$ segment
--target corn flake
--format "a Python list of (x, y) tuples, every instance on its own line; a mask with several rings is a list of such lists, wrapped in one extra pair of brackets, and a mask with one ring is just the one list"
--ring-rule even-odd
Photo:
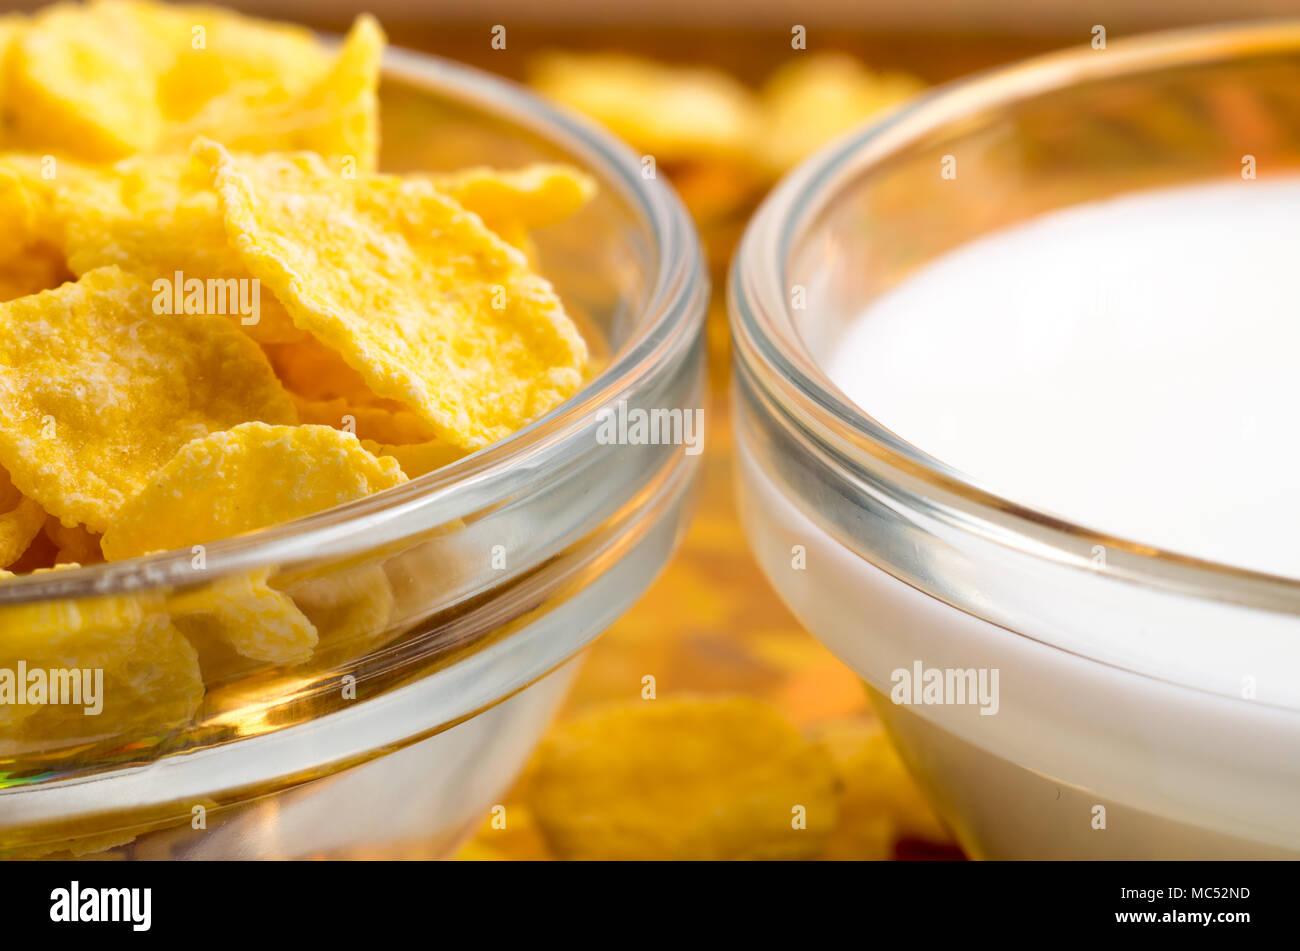
[(556, 52), (541, 55), (531, 64), (530, 82), (537, 90), (599, 121), (627, 141), (662, 162), (709, 157), (747, 158), (760, 128), (760, 113), (753, 95), (737, 80), (719, 70), (673, 66), (622, 54), (573, 54)]
[(548, 282), (529, 271), (523, 255), (488, 231), (479, 219), (423, 181), (376, 175), (350, 179), (330, 174), (318, 158), (308, 155), (234, 159), (215, 143), (200, 143), (199, 152), (211, 166), (228, 231), (249, 270), (274, 292), (297, 323), (357, 369), (375, 394), (407, 404), (427, 421), (441, 440), (473, 450), (507, 435), (560, 403), (580, 387), (587, 348)]
[(162, 133), (163, 118), (158, 107), (155, 78), (164, 51), (153, 46), (143, 25), (133, 18), (113, 16), (107, 5), (83, 6), (65, 3), (46, 8), (22, 26), (8, 54), (6, 99), (13, 141), (24, 148), (80, 156), (92, 161), (106, 161), (154, 147)]
[[(24, 173), (27, 189), (36, 196), (41, 224), (34, 231), (60, 248), (74, 275), (113, 265), (136, 273), (165, 292), (165, 312), (183, 312), (187, 294), (200, 287), (206, 307), (211, 296), (212, 311), (229, 317), (255, 340), (275, 343), (305, 338), (272, 295), (253, 283), (229, 242), (205, 170), (186, 154), (130, 157), (105, 168), (82, 167), (66, 160), (57, 164), (52, 179)], [(6, 162), (19, 163), (22, 156), (6, 156)], [(23, 165), (11, 164), (10, 173)]]
[(241, 656), (254, 660), (277, 664), (298, 664), (310, 658), (318, 640), (317, 628), (299, 609), (292, 599), (268, 584), (269, 571), (264, 570), (223, 578), (200, 590), (175, 596), (166, 603), (175, 625), (195, 643), (210, 639), (222, 642)]
[(42, 246), (33, 246), (14, 256), (0, 261), (0, 302), (13, 300), (55, 288), (74, 277), (65, 265), (61, 254)]
[(264, 349), (277, 374), (288, 390), (305, 401), (323, 403), (339, 400), (353, 406), (371, 406), (396, 411), (404, 409), (402, 403), (381, 398), (372, 392), (361, 375), (344, 361), (340, 355), (307, 335), (303, 340), (265, 345)]
[(24, 497), (14, 485), (6, 472), (0, 469), (0, 568), (7, 568), (24, 555), (44, 524), (45, 516), (37, 503)]
[(0, 222), (4, 223), (0, 231), (0, 261), (7, 261), (24, 253), (28, 247), (36, 238), (40, 224), (40, 210), (28, 181), (26, 168), (16, 168), (0, 164)]
[(40, 531), (47, 517), (39, 505), (29, 498), (22, 498), (15, 507), (0, 514), (0, 567), (8, 567), (18, 560), (27, 550)]
[(301, 423), (325, 425), (351, 432), (364, 441), (369, 440), (386, 443), (411, 444), (432, 440), (432, 432), (426, 423), (409, 410), (367, 405), (353, 405), (344, 398), (315, 401), (293, 395)]
[(869, 724), (831, 725), (819, 731), (819, 737), (832, 754), (843, 792), (839, 821), (822, 857), (834, 860), (892, 859), (899, 840), (914, 839), (935, 843), (951, 843), (952, 837), (937, 818), (905, 768), (883, 728), (877, 723)]
[(753, 700), (737, 698), (643, 701), (597, 713), (554, 729), (539, 751), (531, 798), (542, 830), (555, 853), (562, 858), (603, 860), (808, 858), (819, 853), (836, 822), (838, 811), (836, 782), (830, 757), (822, 747), (808, 742), (771, 707)]
[(21, 490), (67, 524), (82, 523), (96, 532), (106, 529), (123, 503), (138, 492), (181, 446), (198, 436), (255, 418), (286, 424), (296, 420), (293, 406), (258, 347), (223, 318), (198, 315), (156, 316), (151, 309), (152, 289), (137, 277), (106, 267), (52, 291), (0, 304), (0, 460)]
[(374, 17), (362, 16), (354, 24), (329, 70), (298, 97), (263, 105), (218, 99), (186, 125), (171, 132), (169, 148), (185, 149), (197, 135), (219, 140), (229, 148), (251, 152), (307, 150), (329, 158), (338, 174), (373, 171), (377, 163), (379, 139), (377, 90), (385, 37)]
[(16, 25), (8, 62), (6, 100), (10, 114), (12, 140), (17, 146), (103, 162), (140, 152), (184, 148), (194, 135), (255, 127), (258, 122), (289, 107), (317, 103), (314, 91), (327, 77), (332, 58), (308, 30), (254, 20), (209, 7), (164, 5), (127, 0), (107, 0), (86, 5), (58, 4)]
[(359, 656), (385, 639), (394, 608), (394, 592), (382, 565), (351, 565), (308, 578), (277, 583), (319, 633), (320, 644), (313, 659), (322, 664)]
[(761, 94), (766, 133), (755, 143), (757, 153), (773, 174), (782, 173), (825, 144), (877, 113), (917, 94), (924, 84), (914, 77), (899, 73), (873, 73), (854, 57), (839, 53), (822, 53), (797, 58), (777, 71), (766, 83)]
[(57, 548), (56, 564), (68, 564), (85, 565), (98, 563), (104, 560), (100, 546), (99, 535), (91, 532), (81, 525), (67, 526), (53, 516), (47, 518), (43, 528), (44, 534)]
[(397, 445), (380, 443), (369, 439), (363, 439), (363, 446), (375, 456), (390, 456), (397, 460), (408, 479), (414, 479), (427, 473), (443, 467), (464, 457), (465, 452), (440, 440), (433, 440), (429, 442)]
[(438, 190), (458, 201), (464, 208), (479, 215), (490, 230), (502, 236), (516, 228), (528, 231), (552, 225), (569, 218), (594, 196), (597, 187), (591, 177), (568, 165), (539, 163), (515, 170), (499, 170), (487, 167), (478, 167), (431, 176), (430, 180)]
[(209, 542), (265, 527), (330, 508), (400, 484), (406, 480), (395, 460), (378, 459), (364, 450), (354, 436), (323, 426), (275, 426), (252, 422), (196, 439), (183, 447), (134, 498), (121, 508), (101, 542), (106, 559), (113, 560)]
[(164, 70), (158, 76), (158, 102), (165, 119), (180, 126), (171, 136), (184, 135), (185, 122), (206, 111), (225, 112), (237, 107), (252, 108), (261, 103), (288, 100), (306, 93), (330, 69), (331, 56), (311, 30), (298, 26), (253, 19), (220, 8), (110, 0), (118, 16), (134, 16), (144, 23), (153, 43), (170, 54)]
[(103, 671), (102, 710), (97, 716), (86, 716), (81, 706), (0, 704), (0, 739), (21, 742), (85, 739), (158, 731), (189, 721), (202, 699), (203, 687), (195, 649), (164, 617), (154, 612), (144, 600), (123, 596), (74, 600), (61, 599), (0, 607), (0, 668), (15, 669), (20, 660), (30, 669), (78, 668)]

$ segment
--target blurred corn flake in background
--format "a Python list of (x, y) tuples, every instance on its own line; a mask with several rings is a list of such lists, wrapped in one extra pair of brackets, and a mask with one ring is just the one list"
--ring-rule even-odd
[(762, 88), (763, 135), (757, 144), (757, 153), (773, 175), (782, 174), (818, 149), (869, 118), (914, 96), (925, 87), (921, 80), (903, 73), (874, 73), (852, 56), (840, 52), (810, 55), (794, 60), (777, 70)]
[(722, 70), (697, 66), (677, 66), (620, 53), (573, 53), (552, 51), (537, 55), (529, 67), (529, 81), (539, 92), (597, 120), (661, 166), (702, 226), (747, 206), (777, 178), (824, 144), (883, 110), (909, 98), (924, 88), (922, 81), (902, 73), (874, 73), (854, 57), (841, 53), (804, 54), (780, 67), (759, 90), (752, 90)]
[(747, 697), (695, 697), (615, 705), (561, 725), (544, 741), (537, 755), (530, 799), (544, 837), (558, 857), (578, 859), (697, 859), (810, 858), (818, 855), (835, 825), (838, 812), (837, 781), (829, 752), (819, 744), (809, 742), (772, 707)]
[(892, 859), (902, 842), (915, 841), (941, 846), (952, 841), (904, 769), (879, 723), (851, 717), (800, 731), (775, 706), (752, 698), (721, 695), (608, 704), (554, 727), (505, 804), (496, 806), (458, 857), (463, 860), (534, 859)]
[(539, 55), (530, 66), (530, 81), (538, 91), (592, 117), (637, 148), (665, 162), (719, 158), (742, 159), (760, 129), (760, 109), (747, 87), (727, 74), (714, 69), (676, 67), (620, 53), (577, 54), (550, 52)]

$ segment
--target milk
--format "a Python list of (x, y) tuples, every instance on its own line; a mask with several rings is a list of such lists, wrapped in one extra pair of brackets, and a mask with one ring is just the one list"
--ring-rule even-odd
[(843, 392), (887, 429), (996, 494), (1100, 532), (1184, 554), (1300, 579), (1300, 547), (1291, 530), (1300, 524), (1300, 178), (1192, 186), (1149, 192), (1064, 210), (985, 237), (941, 257), (877, 300), (851, 325), (826, 361), (827, 373)]

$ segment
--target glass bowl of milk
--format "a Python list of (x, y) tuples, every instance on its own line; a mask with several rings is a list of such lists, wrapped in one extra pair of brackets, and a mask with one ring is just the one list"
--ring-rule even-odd
[(737, 491), (745, 527), (766, 575), (806, 626), (859, 673), (909, 765), (973, 857), (1294, 857), (1300, 853), (1300, 254), (1300, 22), (1092, 43), (938, 90), (820, 152), (777, 187), (750, 224), (733, 265), (729, 293), (736, 366)]

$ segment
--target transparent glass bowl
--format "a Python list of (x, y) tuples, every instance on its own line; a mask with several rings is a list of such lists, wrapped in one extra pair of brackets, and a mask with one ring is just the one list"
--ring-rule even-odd
[[(848, 325), (876, 298), (938, 255), (986, 233), (1058, 208), (1132, 191), (1214, 179), (1240, 181), (1245, 156), (1254, 155), (1261, 178), (1300, 172), (1300, 24), (1282, 24), (1173, 33), (1048, 56), (936, 91), (820, 152), (780, 185), (753, 218), (732, 265), (729, 299), (736, 363), (735, 406), (741, 515), (763, 570), (803, 622), (862, 676), (904, 754), (971, 855), (994, 857), (1207, 857), (1300, 855), (1300, 612), (1300, 582), (1200, 561), (1072, 524), (994, 494), (898, 437), (845, 397), (820, 368)], [(970, 706), (891, 704), (891, 672), (923, 666), (999, 669), (1001, 709), (991, 717)], [(948, 155), (959, 157), (956, 180), (939, 174)]]
[[(704, 352), (701, 333), (709, 288), (694, 227), (670, 188), (642, 177), (638, 158), (592, 124), (551, 107), (515, 85), (460, 66), (397, 50), (386, 58), (381, 94), (384, 170), (442, 170), (482, 164), (511, 167), (534, 161), (570, 161), (596, 178), (600, 195), (571, 220), (534, 234), (538, 263), (595, 345), (596, 375), (575, 398), (510, 438), (398, 488), (251, 536), (210, 544), (200, 568), (189, 551), (22, 578), (0, 585), (0, 612), (38, 619), (59, 635), (64, 618), (89, 618), (88, 627), (49, 655), (105, 669), (105, 709), (97, 718), (60, 712), (0, 730), (0, 856), (109, 852), (121, 857), (294, 857), (400, 847), (423, 856), (443, 853), (481, 816), (521, 765), (560, 699), (576, 654), (644, 592), (683, 532), (699, 458), (671, 445), (602, 445), (596, 438), (598, 409), (625, 399), (629, 407), (697, 407), (703, 402)], [(287, 593), (319, 629), (320, 643), (306, 662), (276, 666), (231, 651), (207, 594), (252, 579)], [(197, 646), (201, 688), (195, 686), (192, 656), (168, 639), (168, 621)]]

